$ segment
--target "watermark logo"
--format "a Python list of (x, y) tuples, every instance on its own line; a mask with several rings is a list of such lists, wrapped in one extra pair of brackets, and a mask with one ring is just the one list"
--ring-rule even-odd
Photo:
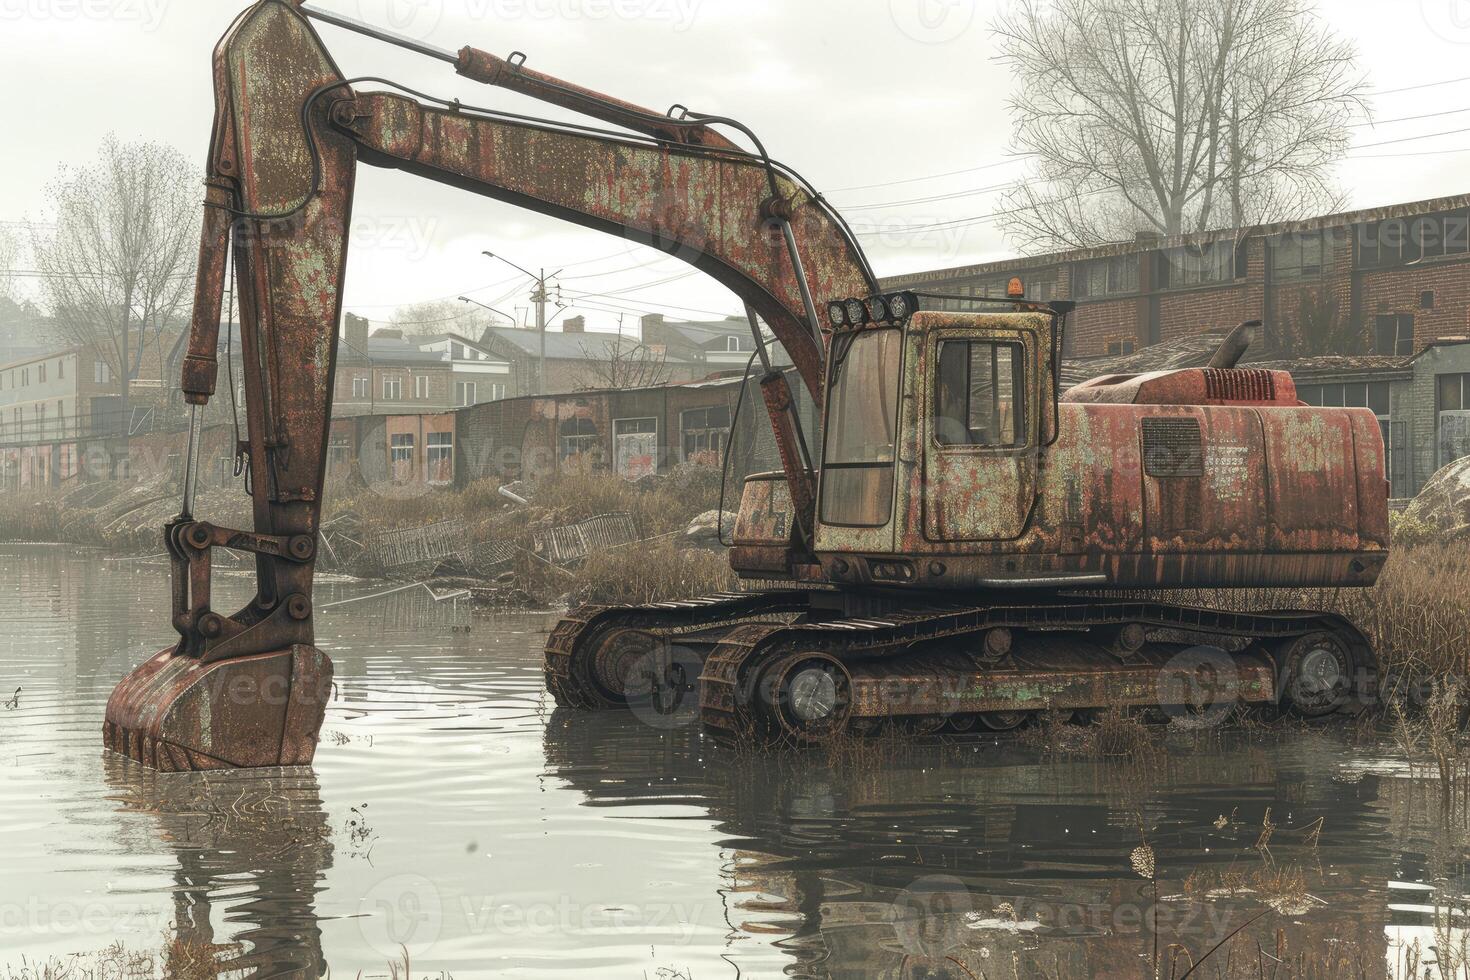
[(1421, 14), (1426, 24), (1434, 34), (1443, 39), (1458, 44), (1470, 44), (1470, 0), (1420, 0)]
[(426, 38), (438, 28), (443, 18), (444, 10), (443, 0), (357, 0), (358, 16), (363, 21), (405, 36), (421, 40)]
[(444, 912), (440, 893), (432, 881), (420, 875), (400, 875), (385, 879), (368, 890), (360, 901), (359, 928), (364, 939), (376, 953), (390, 959), (398, 958), (405, 947), (411, 952), (421, 953), (429, 950), (440, 937)]
[(890, 13), (895, 24), (907, 37), (924, 44), (944, 44), (957, 40), (968, 32), (976, 20), (977, 6), (974, 0), (890, 0)]
[(1233, 658), (1218, 647), (1198, 646), (1180, 652), (1163, 667), (1158, 678), (1158, 704), (1175, 724), (1192, 729), (1213, 728), (1223, 722), (1239, 702), (1239, 676)]

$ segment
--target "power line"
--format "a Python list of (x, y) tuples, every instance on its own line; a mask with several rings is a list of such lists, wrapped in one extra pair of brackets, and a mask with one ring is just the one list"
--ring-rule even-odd
[(1470, 76), (1456, 78), (1424, 83), (1387, 90), (1368, 90), (1368, 94), (1375, 95), (1389, 95), (1458, 83), (1470, 81)]
[(967, 174), (1007, 165), (1037, 155), (1032, 153), (1025, 153), (1016, 155), (1009, 159), (975, 167), (949, 172), (863, 185), (852, 186), (835, 189), (827, 193), (841, 193), (893, 186)]
[(1378, 142), (1366, 144), (1361, 144), (1351, 149), (1364, 149), (1410, 142), (1470, 132), (1470, 126), (1454, 130)]
[(1383, 120), (1367, 120), (1363, 122), (1350, 124), (1350, 128), (1374, 127), (1378, 125), (1385, 125), (1395, 123), (1428, 119), (1470, 112), (1470, 106), (1437, 112), (1395, 118)]
[(968, 190), (895, 202), (845, 206), (841, 210), (845, 212), (876, 210), (930, 203), (961, 198), (1005, 189), (1014, 186), (1015, 181), (1009, 181), (1004, 183)]

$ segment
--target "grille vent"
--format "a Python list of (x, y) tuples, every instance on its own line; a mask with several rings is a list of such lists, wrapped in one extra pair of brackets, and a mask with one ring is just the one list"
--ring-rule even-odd
[(1144, 466), (1147, 476), (1158, 478), (1183, 477), (1200, 477), (1204, 475), (1203, 464), (1202, 439), (1199, 421), (1193, 418), (1147, 418), (1142, 421)]
[(1273, 374), (1269, 371), (1256, 369), (1205, 369), (1206, 395), (1209, 399), (1229, 401), (1274, 401), (1276, 396)]

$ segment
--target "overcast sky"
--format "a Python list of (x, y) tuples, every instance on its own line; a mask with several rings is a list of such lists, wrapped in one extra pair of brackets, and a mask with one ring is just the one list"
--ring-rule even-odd
[[(502, 55), (524, 50), (530, 66), (662, 111), (674, 102), (739, 118), (758, 132), (774, 156), (794, 166), (847, 213), (861, 232), (879, 275), (1006, 257), (1016, 251), (986, 216), (997, 207), (997, 191), (877, 210), (864, 207), (990, 188), (1023, 173), (1024, 163), (1008, 157), (1007, 74), (988, 28), (1004, 0), (315, 0), (316, 5), (369, 20), (449, 49), (471, 44)], [(0, 0), (0, 222), (38, 217), (45, 183), (66, 163), (90, 160), (102, 136), (169, 141), (202, 162), (211, 122), (210, 52), (243, 3), (238, 0)], [(581, 310), (595, 328), (615, 328), (614, 307), (691, 318), (740, 312), (732, 293), (698, 275), (661, 283), (689, 268), (637, 245), (409, 177), (365, 167), (360, 178), (345, 308), (384, 321), (398, 305), (468, 294), (509, 312), (528, 306), (525, 279), (479, 253), (494, 249), (528, 268), (562, 269), (565, 293), (602, 294)], [(1338, 175), (1355, 208), (1466, 192), (1470, 183), (1470, 0), (1322, 0), (1321, 17), (1356, 44), (1375, 95), (1376, 126), (1355, 128), (1357, 150)], [(450, 67), (324, 25), (320, 30), (347, 75), (380, 74), (442, 96), (505, 109), (547, 114), (538, 103), (460, 79)], [(940, 234), (921, 230), (929, 222), (983, 218)]]

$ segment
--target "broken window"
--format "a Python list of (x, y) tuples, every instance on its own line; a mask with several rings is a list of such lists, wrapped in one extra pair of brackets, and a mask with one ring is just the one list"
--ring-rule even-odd
[(722, 465), (725, 447), (731, 429), (730, 407), (723, 405), (683, 412), (681, 416), (681, 433), (683, 461), (710, 465)]
[(390, 437), (390, 462), (393, 479), (399, 482), (411, 481), (413, 477), (413, 466), (415, 451), (415, 439), (412, 433), (395, 434)]
[(1022, 344), (973, 341), (946, 341), (940, 344), (935, 387), (935, 438), (941, 446), (1017, 447), (1026, 443), (1024, 402), (1025, 374), (1025, 350)]
[(1414, 316), (1410, 314), (1390, 314), (1375, 316), (1376, 353), (1384, 355), (1411, 356), (1414, 352)]
[(453, 432), (430, 432), (426, 438), (426, 462), (427, 478), (430, 483), (446, 484), (452, 482), (454, 473), (453, 466)]
[(587, 452), (593, 452), (597, 448), (599, 436), (597, 427), (590, 419), (579, 417), (564, 421), (559, 428), (559, 458), (564, 461)]

